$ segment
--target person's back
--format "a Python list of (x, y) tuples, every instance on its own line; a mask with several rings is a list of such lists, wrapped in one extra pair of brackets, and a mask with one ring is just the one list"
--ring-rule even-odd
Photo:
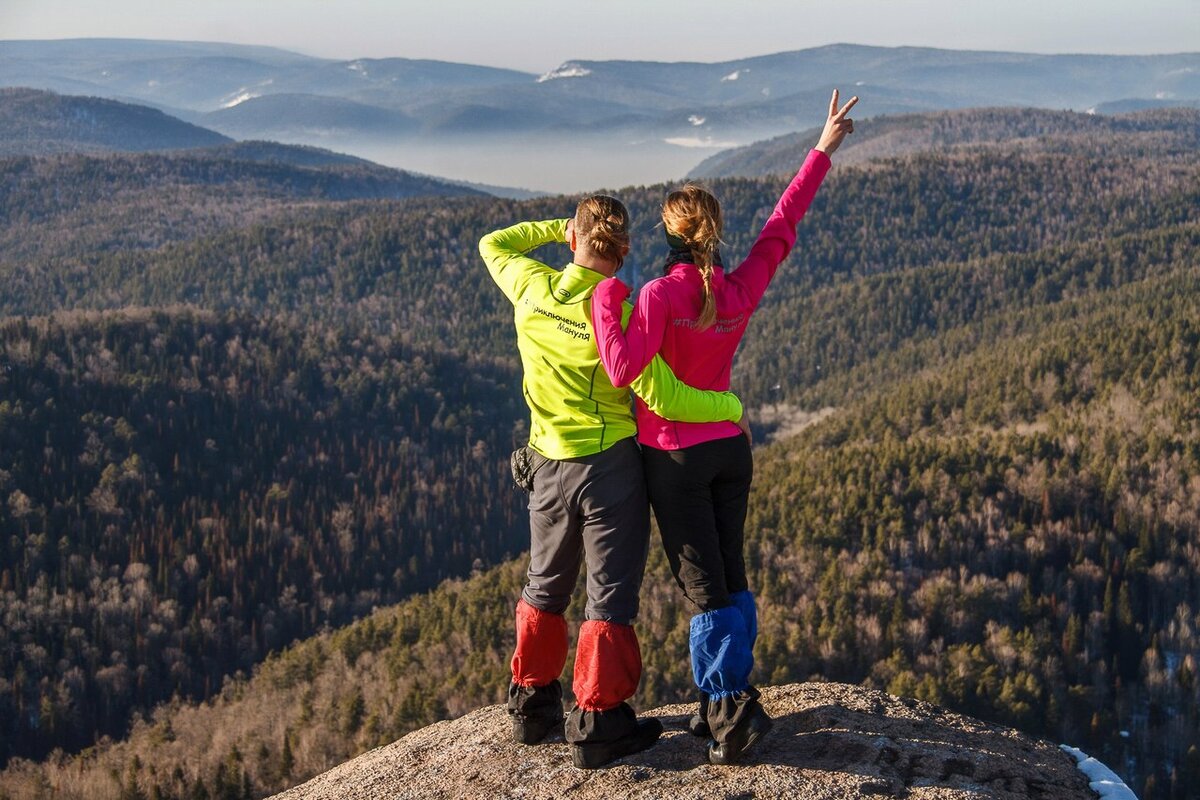
[(661, 296), (668, 308), (667, 315), (669, 323), (665, 331), (660, 353), (672, 368), (680, 379), (693, 386), (707, 389), (729, 384), (732, 359), (742, 339), (754, 308), (742, 292), (730, 291), (734, 286), (726, 279), (722, 267), (714, 267), (711, 283), (716, 302), (716, 317), (710, 326), (701, 329), (695, 324), (703, 305), (702, 284), (694, 265), (679, 263), (670, 267), (668, 274), (650, 282), (645, 294)]
[(531, 272), (514, 303), (514, 317), (523, 372), (523, 390), (530, 408), (535, 411), (531, 418), (530, 446), (548, 458), (561, 459), (595, 454), (622, 439), (633, 436), (637, 430), (629, 412), (629, 390), (614, 387), (601, 366), (593, 338), (589, 304), (597, 273), (572, 263), (560, 271), (547, 267)]
[[(672, 266), (668, 274), (649, 283), (639, 299), (639, 303), (651, 298), (662, 307), (667, 320), (659, 353), (680, 380), (696, 388), (726, 391), (730, 388), (732, 362), (754, 308), (745, 294), (728, 281), (720, 267), (714, 268), (711, 283), (716, 300), (716, 317), (712, 325), (700, 329), (695, 323), (702, 306), (703, 290), (698, 271), (693, 264), (680, 263)], [(650, 446), (686, 446), (694, 441), (737, 435), (741, 431), (729, 423), (691, 423), (666, 420), (653, 412), (639, 398), (636, 402), (639, 441)]]

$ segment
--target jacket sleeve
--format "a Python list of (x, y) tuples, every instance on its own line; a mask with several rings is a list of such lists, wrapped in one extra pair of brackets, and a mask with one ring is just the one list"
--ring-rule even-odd
[(806, 212), (831, 165), (830, 159), (826, 154), (814, 149), (808, 155), (804, 163), (779, 200), (746, 258), (737, 269), (726, 274), (726, 278), (743, 296), (743, 301), (750, 308), (756, 308), (778, 267), (790, 252), (796, 241), (796, 227)]
[(682, 382), (660, 356), (655, 355), (645, 369), (632, 383), (632, 388), (652, 412), (665, 419), (684, 422), (736, 422), (742, 417), (743, 409), (740, 399), (731, 392), (706, 391), (697, 389)]
[[(666, 309), (649, 284), (640, 293), (638, 302), (630, 314), (624, 302), (631, 290), (617, 278), (608, 278), (598, 285), (592, 295), (592, 316), (600, 358), (613, 385), (617, 387), (628, 386), (640, 375), (661, 347), (667, 319)], [(622, 321), (627, 318), (629, 322), (623, 328)]]
[(553, 274), (556, 270), (524, 254), (539, 246), (550, 243), (564, 241), (567, 219), (542, 221), (524, 222), (487, 234), (479, 241), (479, 251), (493, 279), (510, 301), (515, 304), (523, 293), (530, 279), (540, 274)]

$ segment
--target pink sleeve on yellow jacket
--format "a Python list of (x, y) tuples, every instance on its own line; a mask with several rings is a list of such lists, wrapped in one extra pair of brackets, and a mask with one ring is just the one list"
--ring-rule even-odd
[(630, 292), (629, 287), (615, 277), (604, 280), (598, 284), (592, 295), (592, 317), (600, 359), (613, 385), (619, 388), (627, 386), (640, 375), (661, 348), (667, 320), (667, 310), (659, 299), (654, 296), (650, 284), (644, 287), (637, 303), (629, 314), (627, 328), (622, 325), (625, 314), (624, 302)]
[(746, 258), (737, 269), (726, 274), (726, 279), (743, 293), (743, 300), (752, 308), (757, 306), (781, 262), (786, 258), (796, 241), (796, 227), (806, 212), (831, 165), (829, 156), (813, 148), (779, 200)]

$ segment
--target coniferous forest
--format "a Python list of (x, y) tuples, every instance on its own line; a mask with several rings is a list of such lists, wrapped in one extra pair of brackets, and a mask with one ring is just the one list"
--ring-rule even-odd
[[(0, 159), (0, 765), (0, 797), (260, 798), (431, 721), (502, 700), (528, 524), (506, 462), (526, 427), (510, 312), (475, 253), (479, 235), (512, 221), (570, 216), (573, 197), (515, 201), (465, 196), (384, 200), (339, 166), (306, 166), (305, 178), (207, 153)], [(755, 677), (761, 684), (824, 679), (872, 685), (1080, 747), (1108, 763), (1146, 800), (1200, 797), (1200, 186), (1200, 158), (1163, 133), (1163, 111), (1152, 126), (1131, 125), (1121, 140), (1059, 135), (875, 159), (833, 169), (738, 354), (733, 385), (750, 407), (759, 441), (747, 544), (751, 581), (762, 605)], [(686, 608), (654, 546), (638, 626), (647, 670), (637, 700), (643, 707), (691, 698)], [(789, 175), (710, 180), (726, 211), (726, 261), (743, 255)], [(625, 280), (648, 280), (665, 251), (655, 212), (668, 186), (618, 189), (638, 225)], [(1196, 112), (1178, 111), (1176, 125), (1194, 131)], [(541, 255), (565, 264), (565, 247)]]

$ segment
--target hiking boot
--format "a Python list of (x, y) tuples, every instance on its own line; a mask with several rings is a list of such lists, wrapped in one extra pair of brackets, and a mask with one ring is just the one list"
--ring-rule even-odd
[(710, 741), (708, 748), (708, 761), (716, 765), (730, 765), (738, 762), (755, 743), (773, 728), (773, 721), (759, 705), (751, 715), (733, 730), (723, 742)]
[(655, 743), (663, 732), (663, 726), (657, 718), (638, 719), (635, 729), (623, 737), (605, 742), (572, 744), (572, 761), (575, 767), (582, 769), (595, 769), (606, 765), (618, 759), (647, 749)]
[(507, 710), (512, 717), (512, 739), (518, 743), (530, 745), (540, 742), (563, 721), (561, 684), (556, 680), (544, 686), (522, 686), (515, 683), (509, 683)]
[(555, 718), (551, 717), (528, 717), (514, 716), (512, 722), (512, 733), (514, 741), (521, 744), (532, 745), (542, 742), (554, 730), (562, 724), (562, 717)]

